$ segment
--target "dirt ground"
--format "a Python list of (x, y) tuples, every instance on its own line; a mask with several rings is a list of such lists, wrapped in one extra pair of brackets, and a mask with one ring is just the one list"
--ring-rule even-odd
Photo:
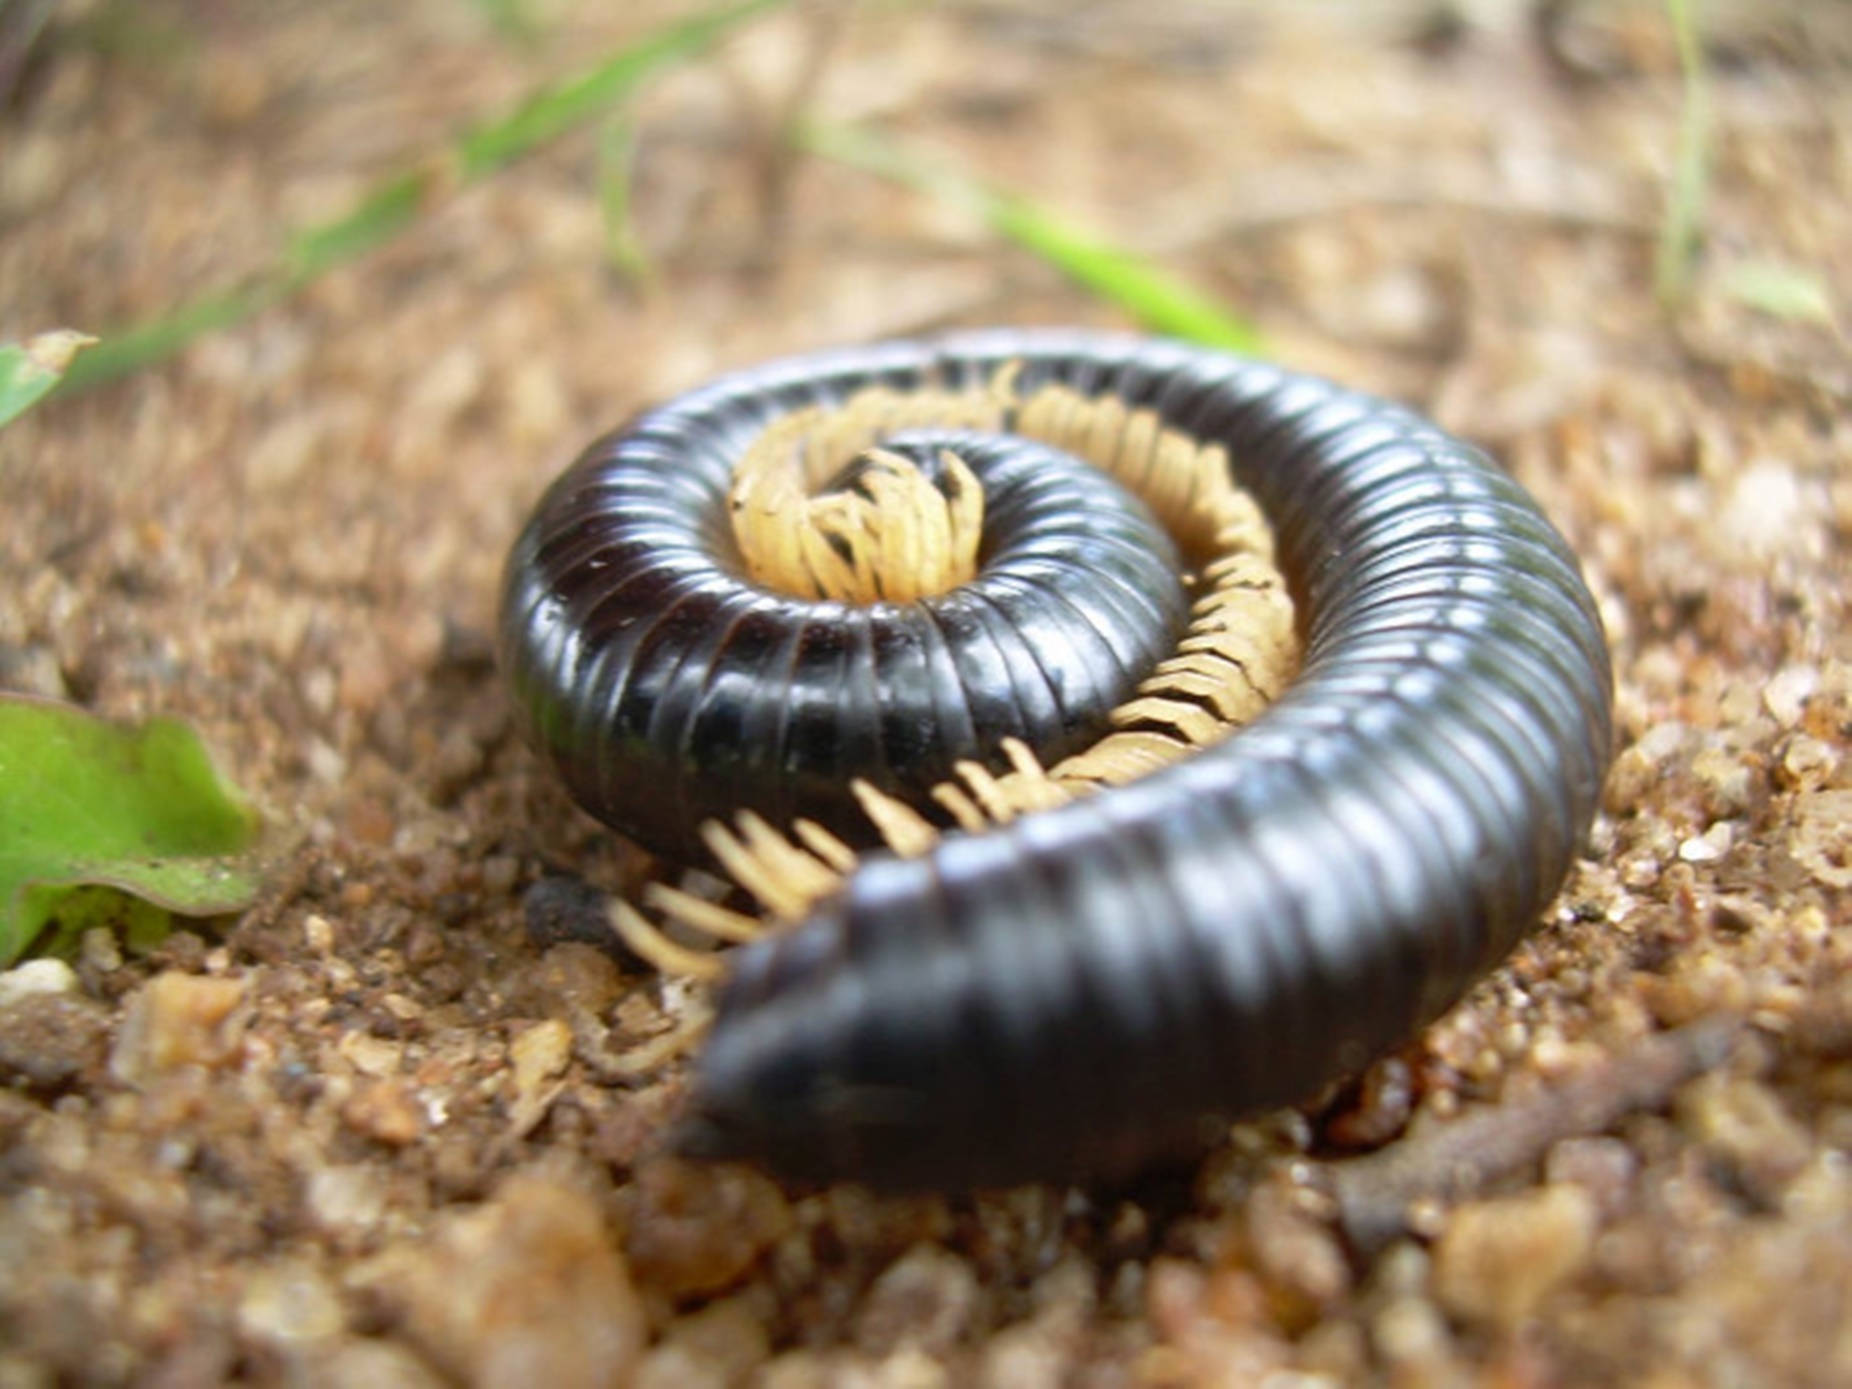
[[(601, 139), (589, 130), (444, 201), (388, 246), (152, 371), (37, 411), (0, 435), (0, 681), (129, 719), (163, 711), (191, 719), (265, 811), (277, 859), (260, 904), (135, 958), (93, 933), (64, 988), (0, 988), (0, 1384), (875, 1386), (1852, 1384), (1852, 644), (1844, 624), (1852, 527), (1852, 358), (1835, 323), (1756, 300), (1756, 268), (1773, 261), (1818, 278), (1841, 316), (1852, 296), (1852, 21), (1841, 5), (1708, 5), (1713, 164), (1702, 254), (1680, 307), (1655, 301), (1652, 265), (1681, 109), (1677, 56), (1660, 5), (944, 1), (777, 14), (651, 86), (634, 108), (634, 231), (653, 273), (641, 284), (614, 265), (600, 199)], [(1587, 854), (1533, 938), (1459, 1008), (1343, 1094), (1241, 1127), (1198, 1167), (1122, 1187), (907, 1200), (784, 1188), (746, 1169), (682, 1166), (656, 1149), (683, 1075), (662, 1053), (689, 990), (528, 926), (523, 899), (550, 872), (632, 889), (653, 865), (576, 812), (514, 735), (488, 652), (500, 559), (542, 486), (596, 431), (720, 369), (800, 349), (971, 323), (1124, 322), (958, 210), (781, 148), (774, 132), (803, 100), (832, 120), (861, 120), (1143, 248), (1258, 319), (1282, 360), (1413, 402), (1502, 455), (1583, 555), (1617, 653), (1620, 756)], [(265, 266), (287, 229), (324, 219), (455, 132), (687, 7), (534, 5), (531, 41), (498, 33), (488, 4), (96, 4), (58, 9), (0, 116), (0, 337), (136, 321)]]

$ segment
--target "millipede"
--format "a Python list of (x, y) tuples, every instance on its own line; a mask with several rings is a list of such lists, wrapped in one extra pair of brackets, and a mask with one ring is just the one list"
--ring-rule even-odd
[[(688, 1154), (752, 1160), (787, 1178), (946, 1189), (1123, 1175), (1225, 1120), (1304, 1100), (1409, 1038), (1497, 965), (1557, 893), (1593, 817), (1610, 757), (1612, 684), (1605, 634), (1573, 553), (1525, 491), (1485, 454), (1403, 407), (1283, 368), (1173, 341), (1072, 330), (997, 329), (820, 353), (739, 372), (646, 412), (590, 448), (547, 491), (513, 549), (503, 589), (501, 663), (531, 741), (590, 813), (661, 854), (718, 864), (763, 915), (662, 883), (611, 914), (625, 940), (666, 967), (716, 976), (717, 995), (676, 1136)], [(732, 943), (724, 952), (678, 945), (646, 912)]]

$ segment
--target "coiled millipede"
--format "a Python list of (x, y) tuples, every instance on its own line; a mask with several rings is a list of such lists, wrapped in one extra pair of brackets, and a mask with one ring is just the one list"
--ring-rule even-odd
[[(1303, 1099), (1408, 1037), (1499, 961), (1556, 892), (1593, 814), (1610, 755), (1611, 680), (1605, 636), (1573, 555), (1521, 487), (1484, 456), (1406, 409), (1278, 368), (1172, 342), (1072, 331), (992, 330), (815, 355), (727, 377), (648, 413), (590, 448), (544, 497), (509, 561), (501, 634), (505, 670), (532, 737), (587, 809), (648, 845), (683, 855), (702, 842), (776, 923), (658, 886), (656, 908), (734, 940), (680, 1136), (689, 1152), (754, 1159), (793, 1178), (950, 1188), (1119, 1173), (1227, 1117)], [(1085, 458), (1139, 496), (1177, 543), (1155, 566), (1127, 552), (1150, 521), (1060, 454)], [(626, 931), (682, 958), (632, 907), (617, 908)], [(889, 847), (858, 854), (871, 825)]]

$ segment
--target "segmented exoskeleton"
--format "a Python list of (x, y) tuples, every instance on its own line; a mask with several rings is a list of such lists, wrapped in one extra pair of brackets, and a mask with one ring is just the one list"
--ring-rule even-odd
[[(503, 606), (503, 661), (533, 736), (588, 808), (646, 841), (685, 851), (703, 820), (729, 812), (717, 784), (774, 818), (820, 817), (817, 854), (846, 875), (796, 897), (793, 923), (733, 952), (695, 1078), (683, 1142), (693, 1152), (754, 1158), (788, 1175), (906, 1186), (965, 1186), (1119, 1171), (1170, 1145), (1202, 1121), (1301, 1099), (1403, 1040), (1498, 962), (1556, 892), (1593, 813), (1610, 754), (1611, 678), (1603, 630), (1572, 553), (1523, 490), (1484, 455), (1402, 408), (1306, 376), (1175, 343), (1068, 331), (998, 330), (818, 355), (735, 375), (659, 408), (592, 449), (549, 493), (513, 553)], [(1240, 517), (1223, 488), (1237, 482), (1259, 505), (1297, 615), (1297, 674), (1252, 722), (1227, 736), (1204, 734), (1171, 766), (984, 827), (925, 834), (900, 853), (847, 856), (855, 814), (840, 787), (860, 773), (906, 798), (1001, 737), (1055, 736), (1055, 758), (1149, 677), (1153, 635), (1177, 631), (1176, 559), (1137, 565), (1116, 546), (1147, 524), (1133, 511), (1070, 531), (1068, 548), (1097, 583), (1040, 577), (980, 603), (983, 655), (929, 663), (872, 608), (825, 598), (803, 608), (756, 586), (728, 524), (735, 463), (792, 412), (919, 394), (965, 402), (942, 427), (1002, 431), (1000, 438), (906, 433), (931, 423), (882, 405), (875, 441), (1037, 476), (1046, 459), (1014, 434), (1103, 437), (1196, 563)], [(1227, 712), (1205, 671), (1248, 672), (1238, 634), (1188, 628), (1154, 715), (1188, 724), (1190, 698)], [(883, 663), (914, 673), (931, 715), (903, 714), (871, 681)], [(1006, 606), (1064, 641), (1021, 640), (989, 624)], [(1141, 636), (1114, 636), (1108, 612), (1155, 618)], [(817, 732), (830, 702), (847, 710), (850, 734)], [(851, 743), (877, 750), (862, 773), (841, 761)], [(1060, 644), (1078, 673), (1051, 675)], [(964, 826), (953, 793), (933, 793)]]

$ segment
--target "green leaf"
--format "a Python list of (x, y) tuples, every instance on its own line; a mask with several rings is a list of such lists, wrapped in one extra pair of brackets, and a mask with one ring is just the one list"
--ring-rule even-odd
[(1724, 290), (1734, 300), (1757, 311), (1781, 320), (1831, 325), (1834, 321), (1833, 305), (1826, 283), (1818, 273), (1780, 261), (1759, 260), (1745, 262), (1733, 268), (1724, 280)]
[(178, 914), (210, 916), (247, 906), (259, 884), (248, 854), (257, 833), (257, 815), (236, 791), (221, 780), (197, 734), (183, 722), (159, 717), (135, 728), (109, 723), (67, 705), (15, 695), (0, 695), (0, 966), (13, 961), (52, 923), (64, 939), (104, 920), (128, 927), (132, 941), (154, 932), (147, 910), (118, 904), (86, 887), (111, 887)]
[[(47, 916), (46, 928), (32, 945), (34, 954), (73, 958), (80, 954), (82, 935), (93, 929), (105, 929), (124, 941), (131, 949), (142, 953), (159, 946), (173, 928), (173, 915), (167, 908), (108, 885), (78, 885), (62, 887), (27, 889), (26, 898), (30, 910), (39, 906)], [(34, 902), (42, 893), (43, 903)]]
[(23, 344), (0, 344), (0, 426), (4, 426), (48, 393), (62, 376), (76, 354), (97, 339), (71, 330), (55, 330), (34, 337)]

